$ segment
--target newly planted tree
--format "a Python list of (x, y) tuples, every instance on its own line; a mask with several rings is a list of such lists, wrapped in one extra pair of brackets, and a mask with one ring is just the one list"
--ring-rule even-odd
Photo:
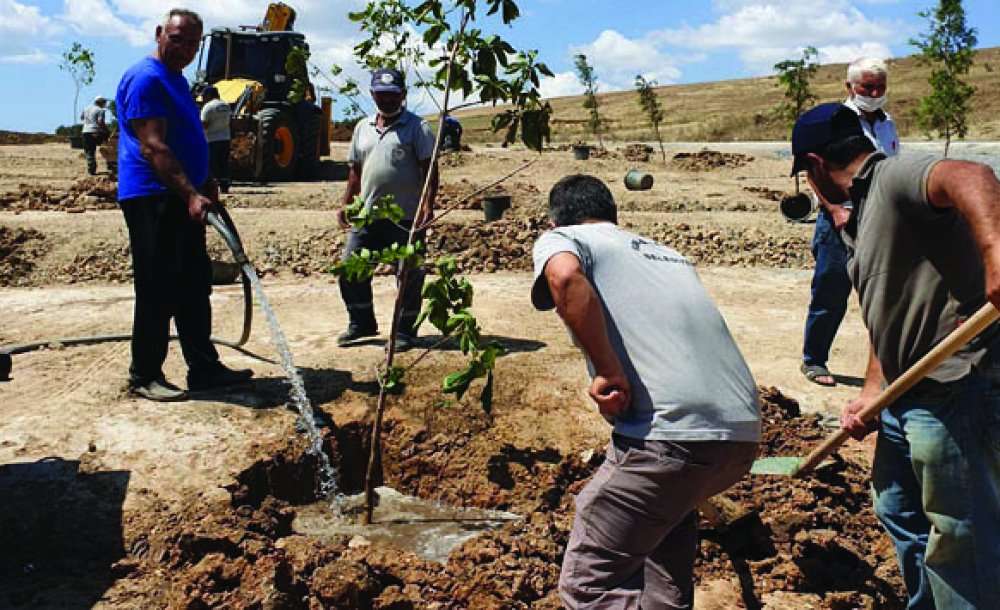
[(928, 134), (936, 133), (945, 139), (944, 157), (947, 157), (952, 137), (964, 138), (968, 131), (967, 117), (969, 108), (969, 102), (976, 89), (962, 80), (961, 76), (968, 73), (974, 60), (974, 48), (977, 42), (976, 30), (966, 25), (965, 13), (961, 0), (941, 0), (935, 9), (919, 12), (920, 16), (928, 19), (928, 31), (909, 42), (920, 49), (917, 61), (932, 68), (928, 80), (932, 90), (930, 94), (921, 99), (917, 111), (917, 124)]
[(600, 146), (604, 148), (602, 133), (602, 121), (599, 110), (599, 103), (596, 95), (597, 91), (597, 77), (593, 68), (588, 62), (586, 55), (578, 53), (575, 57), (575, 67), (577, 71), (578, 80), (584, 88), (584, 96), (583, 107), (588, 110), (589, 114), (587, 125), (589, 131), (598, 139)]
[[(333, 267), (331, 272), (351, 280), (370, 277), (380, 263), (396, 265), (397, 285), (405, 286), (409, 272), (424, 263), (425, 246), (416, 238), (452, 209), (525, 168), (527, 164), (456, 202), (430, 219), (431, 192), (446, 113), (451, 112), (451, 94), (459, 90), (466, 100), (474, 99), (479, 103), (508, 103), (510, 107), (494, 119), (494, 130), (505, 130), (505, 142), (513, 142), (518, 134), (527, 147), (540, 151), (548, 135), (549, 105), (543, 102), (538, 91), (540, 74), (552, 74), (533, 51), (518, 51), (502, 39), (474, 27), (479, 12), (485, 8), (485, 17), (497, 15), (504, 25), (518, 18), (519, 11), (513, 0), (427, 0), (414, 7), (401, 0), (370, 2), (364, 10), (350, 15), (368, 37), (355, 47), (355, 57), (366, 67), (412, 68), (425, 61), (434, 74), (426, 83), (442, 95), (436, 140), (415, 218), (410, 226), (406, 243), (396, 243), (380, 251), (359, 250)], [(479, 325), (471, 311), (473, 288), (467, 280), (456, 277), (457, 268), (454, 262), (444, 258), (433, 265), (438, 277), (423, 288), (423, 307), (416, 325), (426, 320), (441, 332), (442, 341), (455, 340), (468, 361), (461, 369), (442, 379), (442, 391), (462, 398), (476, 380), (483, 379), (479, 398), (483, 409), (491, 409), (494, 363), (501, 350), (498, 345), (484, 342)], [(396, 336), (401, 324), (403, 290), (398, 291), (394, 302), (391, 327), (383, 361), (376, 375), (380, 388), (372, 429), (371, 448), (365, 482), (365, 521), (371, 523), (375, 501), (374, 484), (381, 479), (382, 424), (388, 396), (401, 390), (405, 373), (429, 354), (434, 345), (408, 364), (397, 364)], [(359, 197), (345, 211), (352, 225), (360, 228), (380, 219), (399, 224), (404, 219), (402, 209), (389, 198), (369, 202)]]
[(637, 75), (635, 81), (635, 85), (638, 95), (638, 103), (649, 120), (660, 148), (662, 157), (664, 164), (666, 161), (666, 156), (659, 128), (659, 126), (664, 117), (663, 109), (654, 89), (658, 83), (654, 80), (648, 80), (641, 75)]
[[(803, 49), (800, 59), (788, 59), (774, 65), (778, 78), (778, 85), (784, 87), (785, 100), (776, 110), (778, 115), (786, 119), (791, 127), (808, 106), (817, 99), (810, 86), (810, 82), (820, 66), (814, 61), (819, 54), (815, 47), (810, 46)], [(799, 179), (797, 174), (795, 177), (796, 193), (799, 193)]]
[(75, 88), (73, 110), (73, 120), (71, 124), (76, 124), (79, 120), (78, 103), (81, 90), (92, 83), (96, 75), (95, 56), (93, 52), (78, 42), (74, 42), (69, 49), (62, 53), (59, 69), (68, 73), (73, 80)]

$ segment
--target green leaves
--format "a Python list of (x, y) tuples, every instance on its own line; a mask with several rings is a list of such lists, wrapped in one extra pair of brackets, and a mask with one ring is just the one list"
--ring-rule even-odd
[(952, 135), (963, 139), (968, 129), (967, 117), (968, 103), (976, 90), (959, 77), (968, 73), (974, 59), (974, 49), (977, 42), (976, 30), (966, 26), (965, 12), (960, 0), (941, 0), (934, 10), (922, 11), (918, 14), (928, 20), (928, 31), (916, 39), (911, 39), (910, 43), (920, 49), (918, 59), (922, 64), (934, 67), (928, 80), (932, 89), (931, 93), (920, 100), (916, 115), (918, 124), (928, 135), (935, 131), (946, 139), (945, 156), (947, 156)]
[(473, 285), (465, 278), (456, 277), (457, 265), (453, 258), (445, 257), (436, 262), (437, 279), (426, 283), (422, 293), (424, 304), (416, 324), (428, 321), (446, 337), (450, 336), (456, 339), (462, 353), (471, 358), (465, 367), (446, 376), (442, 382), (442, 392), (456, 394), (460, 400), (474, 381), (486, 377), (486, 383), (480, 397), (483, 408), (489, 413), (492, 404), (493, 388), (493, 371), (496, 359), (503, 351), (502, 347), (494, 342), (484, 347), (480, 327), (471, 309), (474, 294)]
[(390, 194), (373, 201), (371, 205), (367, 205), (365, 199), (359, 196), (355, 196), (351, 203), (345, 208), (345, 213), (349, 222), (356, 228), (363, 228), (381, 220), (388, 220), (395, 224), (399, 224), (405, 216), (405, 212), (395, 201), (394, 196)]
[(63, 52), (61, 56), (62, 60), (59, 65), (59, 69), (69, 73), (78, 87), (89, 86), (93, 81), (96, 75), (95, 60), (95, 56), (93, 51), (85, 47), (80, 42), (74, 42), (68, 50)]
[(491, 413), (493, 395), (494, 371), (496, 359), (505, 352), (499, 344), (492, 343), (481, 351), (477, 352), (464, 369), (454, 372), (445, 377), (442, 383), (442, 392), (448, 394), (455, 394), (460, 401), (475, 380), (485, 378), (485, 383), (480, 395), (481, 406), (487, 413)]
[(388, 373), (384, 373), (380, 369), (378, 383), (384, 388), (387, 393), (394, 394), (398, 394), (402, 392), (403, 388), (403, 381), (406, 371), (403, 367), (393, 366), (389, 368)]
[(795, 60), (789, 59), (775, 64), (774, 68), (778, 74), (778, 83), (785, 88), (784, 95), (787, 101), (777, 108), (778, 113), (787, 117), (789, 121), (793, 124), (810, 103), (818, 99), (810, 87), (810, 81), (820, 66), (815, 61), (819, 54), (815, 47), (810, 46), (803, 49), (801, 58)]

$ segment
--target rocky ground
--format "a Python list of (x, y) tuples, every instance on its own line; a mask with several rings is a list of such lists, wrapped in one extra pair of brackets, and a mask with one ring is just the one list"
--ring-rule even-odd
[[(432, 254), (452, 254), (476, 287), (476, 310), (486, 332), (509, 348), (499, 365), (494, 413), (487, 415), (472, 404), (440, 405), (439, 378), (458, 361), (455, 352), (437, 352), (409, 379), (406, 393), (391, 404), (386, 441), (385, 482), (401, 491), (453, 505), (499, 508), (523, 515), (524, 520), (466, 542), (442, 565), (359, 539), (323, 543), (293, 531), (295, 507), (312, 501), (316, 468), (284, 407), (287, 391), (276, 365), (226, 350), (227, 363), (255, 368), (259, 377), (250, 388), (169, 407), (136, 401), (121, 391), (129, 348), (123, 343), (69, 349), (55, 343), (45, 350), (15, 357), (12, 380), (0, 385), (0, 548), (16, 549), (0, 557), (0, 606), (9, 607), (558, 608), (554, 588), (573, 510), (572, 499), (600, 462), (608, 427), (585, 402), (580, 359), (555, 315), (532, 312), (528, 300), (531, 243), (546, 228), (545, 195), (559, 176), (589, 172), (607, 180), (620, 204), (623, 226), (667, 243), (696, 262), (760, 383), (782, 387), (763, 389), (767, 430), (763, 455), (798, 455), (823, 436), (827, 420), (854, 392), (865, 357), (864, 336), (853, 304), (831, 360), (842, 386), (826, 391), (803, 380), (796, 368), (809, 281), (811, 226), (785, 224), (774, 203), (788, 189), (787, 160), (763, 150), (705, 150), (699, 145), (668, 149), (667, 164), (645, 146), (615, 147), (589, 161), (575, 161), (569, 151), (551, 151), (503, 185), (463, 202), (442, 217), (427, 239)], [(841, 458), (803, 481), (749, 476), (728, 494), (760, 517), (740, 532), (722, 533), (705, 524), (697, 568), (699, 608), (899, 608), (902, 594), (890, 547), (869, 509), (866, 474), (869, 445), (850, 445)], [(80, 179), (83, 160), (63, 143), (0, 148), (0, 225), (0, 344), (126, 331), (132, 314), (128, 241), (106, 177)], [(226, 200), (287, 334), (313, 403), (331, 418), (326, 447), (339, 467), (342, 491), (360, 489), (375, 387), (371, 371), (381, 355), (380, 342), (352, 349), (337, 348), (332, 340), (345, 322), (335, 282), (325, 271), (338, 258), (344, 239), (331, 214), (343, 183), (237, 184)], [(522, 150), (478, 149), (446, 158), (441, 210), (536, 157)], [(239, 288), (220, 285), (213, 296), (217, 334), (232, 337), (239, 329)], [(483, 223), (482, 198), (500, 192), (512, 196), (512, 207), (499, 222)], [(621, 180), (630, 167), (654, 174), (651, 191), (627, 191)], [(384, 316), (393, 293), (391, 277), (375, 280), (376, 310)], [(275, 353), (258, 318), (248, 349), (266, 356)], [(185, 367), (172, 347), (166, 375), (181, 382)], [(221, 241), (212, 235), (209, 248), (218, 259), (227, 258)]]

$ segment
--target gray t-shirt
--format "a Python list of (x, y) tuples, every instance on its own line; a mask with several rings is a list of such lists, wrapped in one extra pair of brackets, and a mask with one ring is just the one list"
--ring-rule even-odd
[(206, 140), (210, 143), (231, 140), (230, 126), (231, 114), (231, 108), (227, 103), (220, 99), (213, 99), (204, 105), (201, 111), (201, 119), (205, 128)]
[[(855, 207), (842, 235), (852, 255), (848, 264), (849, 275), (859, 294), (862, 314), (886, 380), (891, 383), (986, 302), (982, 260), (968, 225), (956, 208), (940, 209), (929, 204), (926, 184), (930, 172), (940, 157), (905, 153), (888, 159), (881, 153), (873, 153), (855, 175), (851, 192)], [(966, 376), (986, 352), (981, 342), (975, 342), (947, 360), (927, 377), (940, 382), (950, 382)]]
[(106, 109), (100, 107), (95, 104), (89, 106), (84, 109), (81, 115), (83, 125), (82, 129), (82, 133), (97, 133), (106, 128), (105, 115)]
[[(615, 420), (615, 432), (628, 437), (651, 440), (698, 441), (724, 440), (753, 442), (760, 440), (760, 419), (755, 382), (722, 316), (701, 283), (692, 264), (678, 252), (609, 223), (592, 223), (558, 228), (542, 235), (533, 247), (535, 278), (531, 300), (537, 309), (551, 309), (554, 305), (543, 270), (551, 257), (562, 252), (574, 253), (603, 304), (609, 339), (625, 369), (632, 387), (632, 402), (627, 412)], [(592, 363), (588, 360), (588, 371), (594, 375)]]
[(384, 131), (376, 127), (376, 117), (363, 119), (356, 125), (348, 154), (348, 162), (361, 165), (361, 195), (369, 206), (374, 201), (386, 195), (393, 195), (397, 204), (403, 208), (406, 220), (412, 220), (416, 214), (423, 185), (423, 174), (418, 162), (430, 159), (433, 153), (435, 136), (427, 122), (405, 109), (397, 120)]

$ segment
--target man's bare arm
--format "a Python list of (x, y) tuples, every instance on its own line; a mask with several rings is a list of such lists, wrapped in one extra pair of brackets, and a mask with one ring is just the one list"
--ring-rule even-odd
[(544, 272), (557, 312), (572, 332), (595, 368), (595, 377), (590, 389), (590, 394), (603, 414), (613, 416), (619, 414), (628, 406), (631, 389), (622, 365), (610, 343), (605, 322), (603, 305), (589, 280), (583, 272), (579, 259), (571, 253), (565, 252), (554, 255), (547, 263)]
[(140, 153), (149, 162), (160, 181), (170, 190), (182, 198), (187, 204), (189, 216), (194, 220), (204, 223), (204, 217), (212, 201), (199, 193), (189, 180), (180, 164), (166, 142), (166, 119), (155, 119), (132, 119), (130, 124), (140, 143)]
[(931, 170), (927, 183), (928, 199), (933, 206), (941, 208), (956, 208), (965, 218), (982, 255), (985, 269), (987, 298), (995, 305), (1000, 307), (1000, 182), (990, 167), (981, 164), (961, 161), (946, 160), (937, 163)]

